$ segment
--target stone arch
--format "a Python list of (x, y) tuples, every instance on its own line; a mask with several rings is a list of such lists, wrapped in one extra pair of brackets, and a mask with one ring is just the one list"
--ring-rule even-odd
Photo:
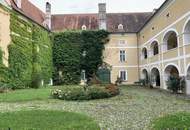
[(147, 69), (143, 69), (142, 72), (142, 76), (141, 76), (143, 80), (145, 80), (146, 85), (147, 84), (149, 80), (149, 77)]
[(190, 17), (185, 23), (183, 29), (183, 43), (186, 44), (190, 44)]
[[(169, 80), (167, 79), (171, 76), (173, 76), (179, 78), (180, 70), (179, 72), (179, 67), (177, 65), (173, 64), (170, 64), (166, 65), (166, 66), (164, 70), (164, 80), (167, 81)], [(168, 87), (166, 85), (165, 83), (165, 87)]]
[(172, 29), (168, 31), (164, 34), (163, 40), (164, 46), (163, 51), (164, 49), (164, 51), (173, 49), (178, 47), (178, 34), (176, 30)]
[(161, 83), (161, 82), (160, 78), (161, 80), (160, 76), (160, 72), (158, 68), (155, 67), (151, 69), (151, 83), (153, 87), (160, 87)]

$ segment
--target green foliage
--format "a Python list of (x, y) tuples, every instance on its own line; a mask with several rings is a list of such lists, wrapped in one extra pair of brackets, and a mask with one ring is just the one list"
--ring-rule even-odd
[(184, 130), (188, 130), (190, 127), (190, 113), (176, 113), (178, 114), (168, 115), (155, 120), (153, 123), (152, 128), (153, 126), (153, 130), (172, 130), (176, 129), (177, 130), (177, 129)]
[(168, 89), (174, 91), (172, 92), (177, 93), (179, 91), (180, 87), (180, 78), (175, 76), (171, 76), (173, 75), (169, 76), (169, 77), (166, 83), (167, 83)]
[[(80, 82), (80, 78), (81, 70), (85, 70), (86, 71), (87, 79), (89, 80), (97, 70), (98, 68), (102, 63), (102, 55), (104, 47), (104, 44), (107, 42), (108, 32), (101, 30), (99, 31), (81, 31), (83, 32), (77, 31), (68, 31), (60, 33), (55, 34), (53, 39), (54, 39), (53, 53), (54, 73), (54, 80), (55, 84), (77, 84)], [(86, 51), (86, 55), (84, 58), (82, 55), (83, 51)]]
[(89, 86), (85, 88), (81, 86), (66, 86), (68, 87), (63, 87), (59, 89), (56, 89), (52, 91), (52, 96), (57, 99), (66, 100), (87, 100), (100, 99), (107, 98), (118, 95), (119, 93), (119, 89), (117, 87), (113, 87), (107, 86), (108, 87), (102, 86)]
[(13, 129), (16, 130), (100, 130), (100, 129), (97, 123), (92, 119), (85, 115), (76, 113), (68, 112), (55, 111), (39, 110), (32, 110), (30, 111), (20, 111), (16, 112), (0, 113), (0, 123), (1, 129), (6, 130), (7, 130), (9, 126), (11, 130)]
[[(48, 32), (42, 28), (35, 24), (33, 24), (17, 14), (16, 15), (13, 11), (11, 14), (11, 23), (10, 28), (12, 33), (11, 34), (12, 43), (10, 44), (8, 48), (9, 52), (9, 70), (10, 80), (12, 85), (14, 89), (22, 88), (26, 88), (33, 87), (38, 88), (39, 86), (39, 82), (43, 79), (47, 84), (52, 75), (52, 46)], [(33, 85), (37, 85), (38, 86), (33, 86)]]

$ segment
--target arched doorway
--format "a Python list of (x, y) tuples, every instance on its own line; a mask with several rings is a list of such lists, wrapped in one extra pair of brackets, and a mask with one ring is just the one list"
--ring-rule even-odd
[(189, 96), (190, 94), (190, 66), (189, 66), (187, 71), (186, 82), (186, 92)]
[(144, 48), (143, 47), (142, 52), (143, 59), (147, 59), (148, 57), (148, 53), (146, 48)]
[(151, 83), (153, 87), (160, 87), (160, 73), (158, 69), (157, 68), (153, 68), (151, 71)]
[(184, 32), (184, 38), (183, 36), (184, 40), (184, 44), (190, 44), (190, 19), (185, 26), (184, 30), (183, 34)]
[(159, 46), (157, 41), (154, 41), (151, 45), (151, 50), (152, 56), (154, 56), (158, 54), (159, 54)]
[(164, 50), (170, 50), (178, 47), (178, 42), (177, 33), (174, 31), (169, 31), (169, 33), (168, 31), (164, 37), (164, 43), (166, 47), (165, 46)]
[(148, 84), (149, 78), (148, 71), (145, 69), (143, 69), (142, 72), (142, 79), (143, 79), (145, 84)]
[[(165, 69), (165, 82), (166, 80), (167, 82), (170, 77), (179, 78), (179, 73), (178, 68), (174, 65), (168, 65)], [(169, 86), (165, 85), (166, 88)]]

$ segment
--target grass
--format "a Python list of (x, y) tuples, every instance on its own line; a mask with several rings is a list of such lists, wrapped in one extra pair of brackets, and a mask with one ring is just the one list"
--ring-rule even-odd
[(10, 102), (25, 101), (40, 100), (46, 100), (50, 98), (50, 96), (51, 90), (54, 88), (48, 87), (46, 88), (32, 89), (28, 89), (18, 90), (12, 91), (5, 93), (0, 94), (0, 102)]
[(156, 119), (153, 123), (153, 128), (154, 130), (169, 129), (169, 130), (172, 129), (170, 130), (177, 129), (181, 129), (185, 130), (188, 129), (186, 130), (190, 129), (190, 113), (176, 113), (178, 114), (168, 115), (167, 116)]
[(6, 129), (10, 128), (14, 130), (98, 130), (100, 129), (98, 125), (90, 118), (84, 115), (68, 112), (50, 111), (35, 110), (31, 111), (22, 111), (7, 113), (0, 113), (0, 128), (2, 129)]

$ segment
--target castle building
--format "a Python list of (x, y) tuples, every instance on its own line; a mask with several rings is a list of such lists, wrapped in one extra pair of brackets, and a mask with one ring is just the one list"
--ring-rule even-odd
[[(163, 89), (167, 89), (166, 81), (170, 75), (175, 75), (183, 77), (186, 79), (186, 90), (187, 94), (190, 94), (190, 5), (190, 0), (167, 0), (156, 10), (152, 12), (132, 13), (107, 13), (105, 3), (100, 3), (98, 13), (90, 14), (61, 14), (57, 15), (51, 14), (51, 4), (46, 2), (46, 11), (45, 13), (40, 10), (34, 5), (27, 0), (2, 0), (0, 1), (3, 5), (7, 5), (15, 11), (19, 12), (32, 21), (54, 32), (59, 32), (67, 30), (94, 30), (103, 29), (110, 32), (109, 36), (110, 40), (105, 46), (104, 55), (104, 62), (111, 66), (111, 70), (110, 79), (113, 84), (116, 81), (118, 77), (122, 78), (125, 84), (132, 84), (140, 79), (150, 80), (153, 86)], [(5, 48), (10, 42), (11, 40), (9, 36), (10, 32), (9, 27), (9, 14), (4, 11), (0, 7), (0, 38), (1, 46), (5, 52), (5, 59), (9, 58)]]

